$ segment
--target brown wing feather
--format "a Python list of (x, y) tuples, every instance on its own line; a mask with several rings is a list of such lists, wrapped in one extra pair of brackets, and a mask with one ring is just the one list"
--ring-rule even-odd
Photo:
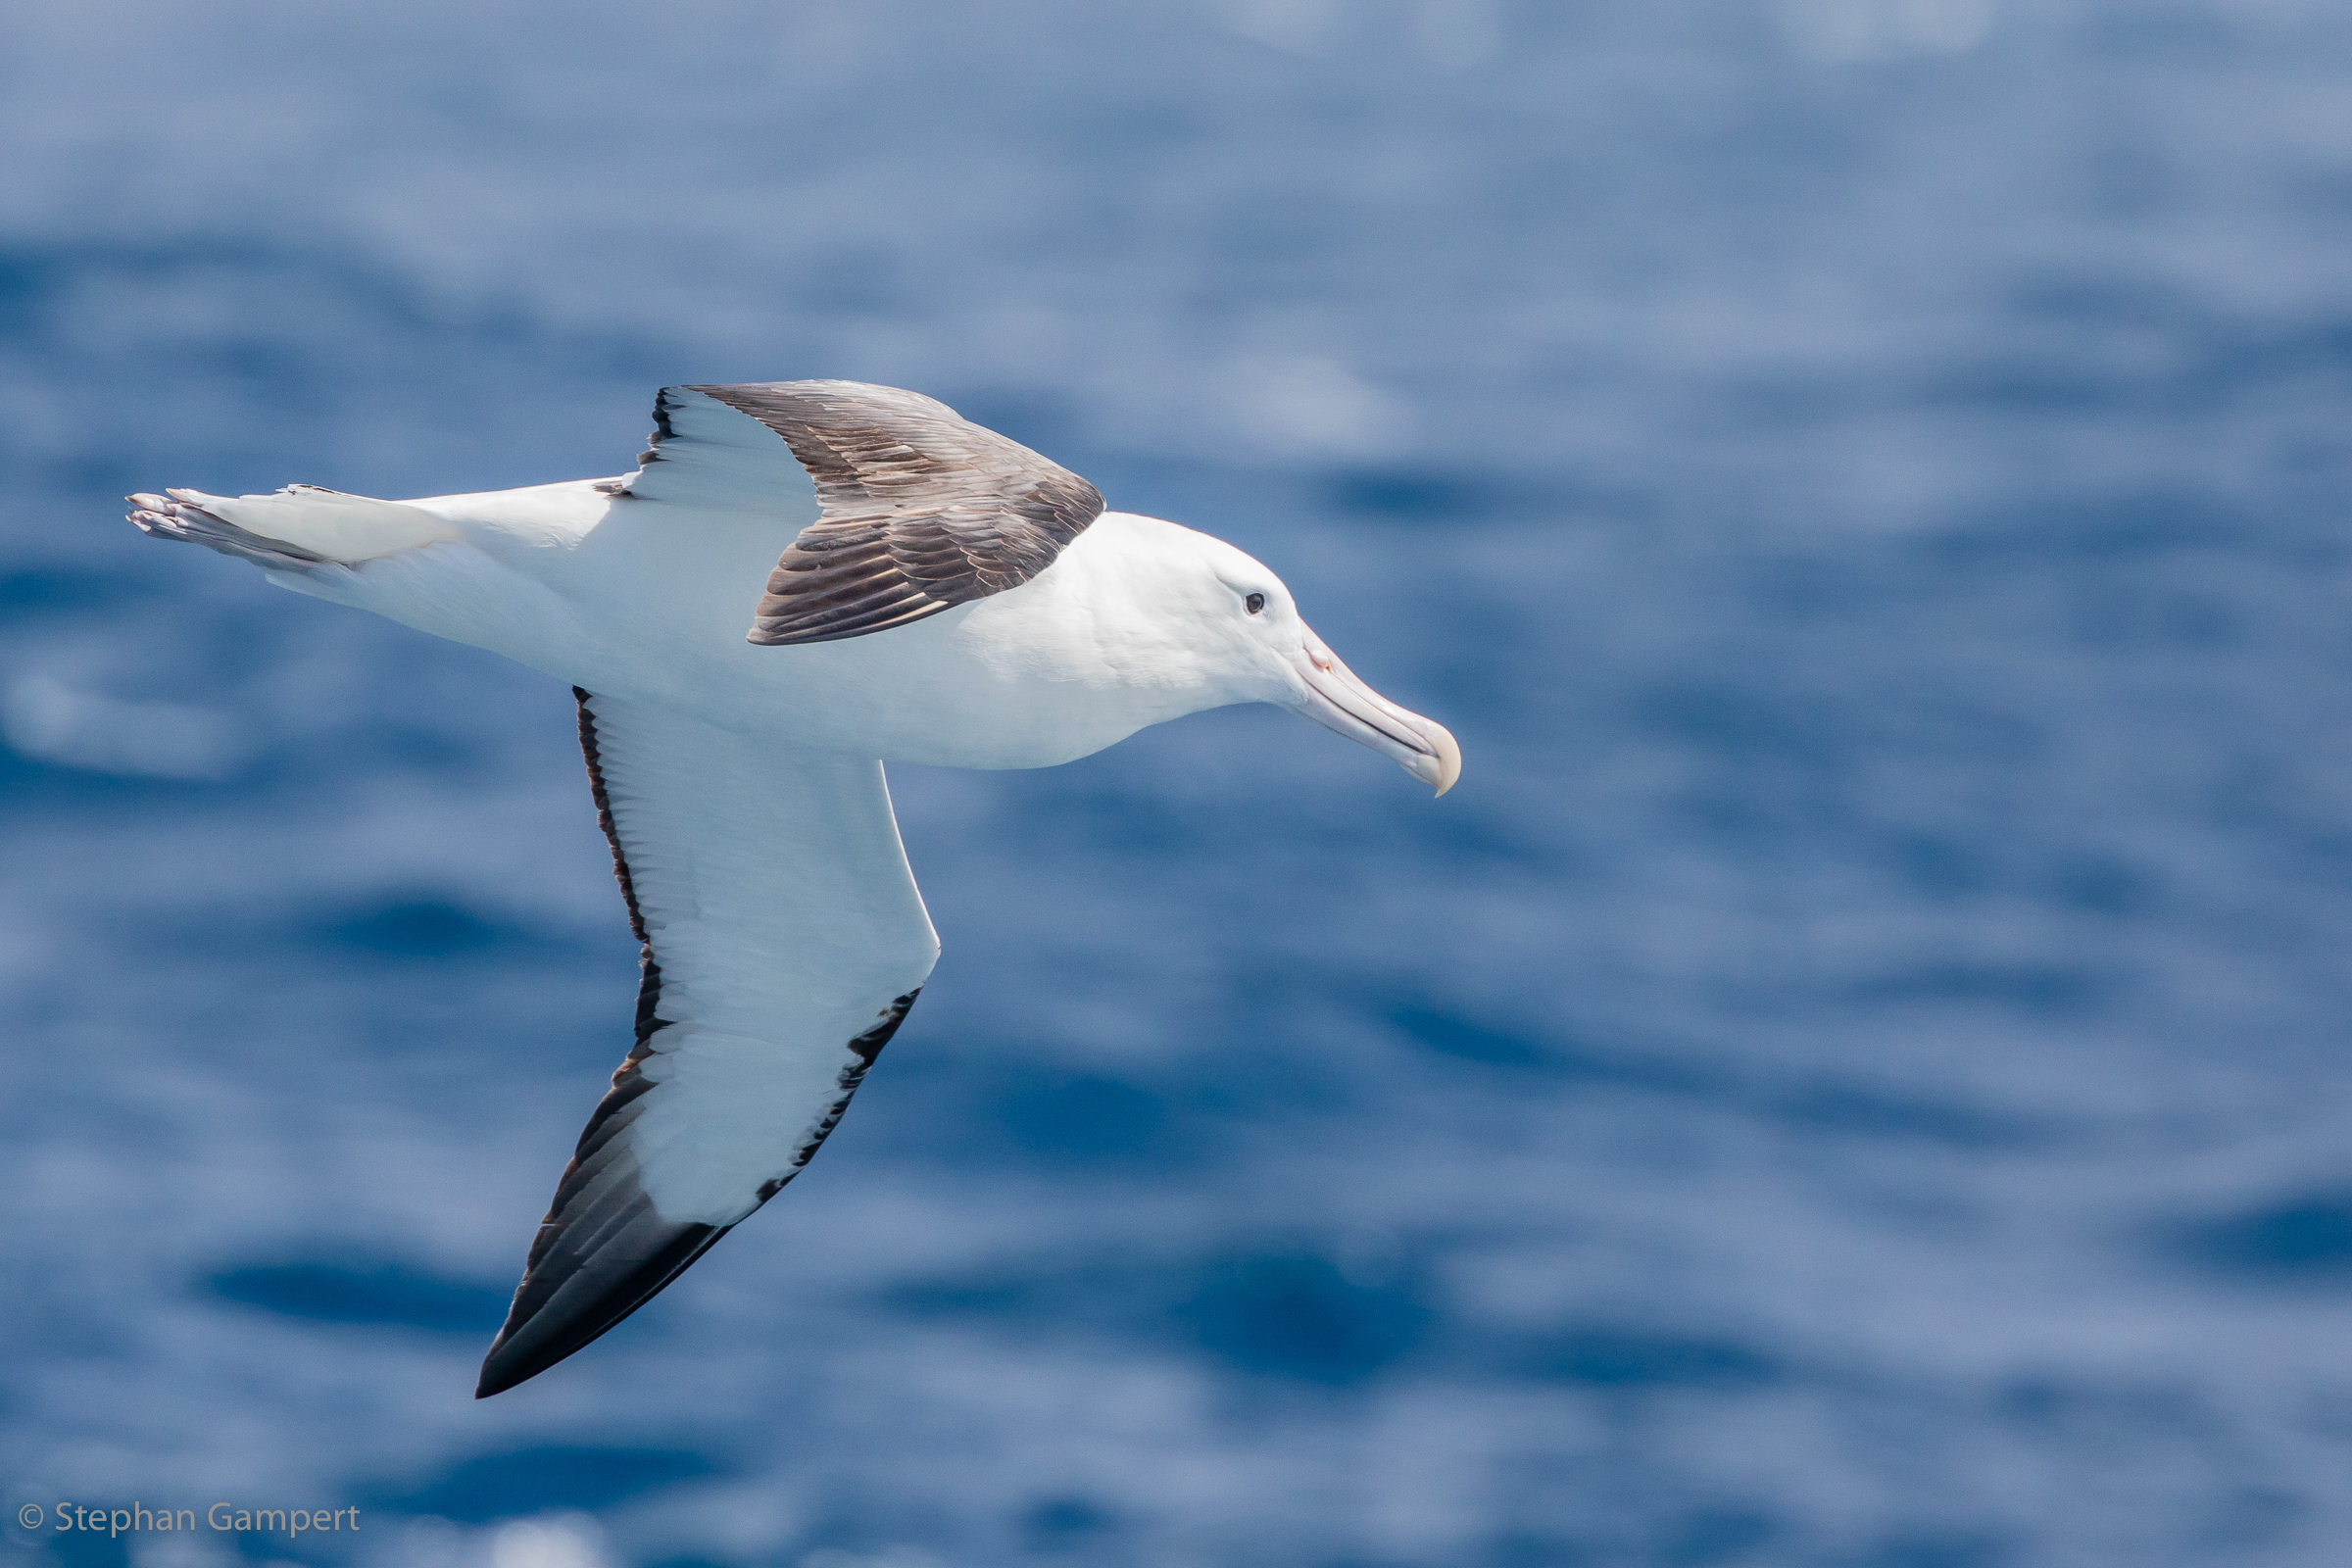
[(813, 479), (823, 514), (782, 556), (756, 610), (750, 642), (773, 646), (836, 640), (898, 626), (1025, 583), (1037, 575), (1104, 509), (1101, 493), (1088, 481), (921, 394), (862, 383), (819, 380), (666, 389), (657, 418), (665, 429), (668, 402), (678, 390), (702, 394), (761, 422), (778, 435)]

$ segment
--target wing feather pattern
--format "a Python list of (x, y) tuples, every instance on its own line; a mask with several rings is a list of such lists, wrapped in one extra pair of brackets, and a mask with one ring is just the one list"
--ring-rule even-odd
[[(777, 437), (814, 482), (821, 513), (782, 556), (758, 604), (748, 641), (783, 645), (838, 640), (901, 626), (1022, 584), (1039, 574), (1104, 508), (1095, 486), (1029, 449), (965, 419), (937, 400), (904, 390), (843, 380), (665, 387), (657, 402), (655, 438), (631, 492), (700, 496), (719, 490), (721, 469), (737, 474), (750, 452), (742, 435), (703, 416), (713, 403), (757, 422)], [(695, 465), (689, 474), (664, 473), (662, 465)]]
[(576, 692), (583, 755), (634, 932), (644, 947), (634, 1044), (586, 1126), (534, 1241), (507, 1322), (485, 1360), (477, 1397), (510, 1389), (581, 1348), (649, 1300), (803, 1168), (840, 1120), (856, 1089), (915, 1000), (938, 949), (900, 845), (879, 764), (808, 755), (647, 706)]

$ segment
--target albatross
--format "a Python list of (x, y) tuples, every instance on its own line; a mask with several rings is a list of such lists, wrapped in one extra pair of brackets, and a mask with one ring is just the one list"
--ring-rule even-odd
[(808, 1164), (921, 992), (940, 948), (905, 855), (885, 784), (885, 761), (985, 768), (1047, 767), (1093, 754), (1147, 726), (1230, 704), (1279, 704), (1391, 759), (1442, 796), (1459, 776), (1459, 750), (1448, 730), (1374, 692), (1313, 633), (1276, 574), (1233, 545), (1163, 519), (1111, 511), (1088, 481), (923, 394), (850, 381), (665, 387), (634, 474), (394, 502), (303, 485), (229, 499), (183, 488), (128, 497), (141, 530), (252, 562), (275, 584), (502, 655), (572, 684), (592, 795), (642, 957), (634, 1043), (587, 1122), (531, 1247), (509, 1315), (482, 1366), (477, 1398), (509, 1390), (577, 1351), (648, 1301)]

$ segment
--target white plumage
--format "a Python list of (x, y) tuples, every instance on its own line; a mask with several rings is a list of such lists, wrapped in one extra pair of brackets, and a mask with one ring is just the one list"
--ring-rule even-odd
[(1443, 794), (1459, 771), (1451, 735), (1370, 691), (1305, 626), (1280, 579), (1240, 550), (1175, 523), (1110, 511), (1081, 478), (914, 394), (837, 381), (664, 389), (655, 442), (634, 477), (391, 503), (300, 486), (272, 495), (223, 499), (186, 490), (131, 497), (140, 527), (254, 561), (278, 584), (505, 655), (574, 684), (593, 785), (646, 956), (636, 1042), (565, 1173), (481, 1383), (486, 1396), (536, 1374), (618, 1322), (784, 1184), (815, 1151), (928, 975), (939, 947), (900, 844), (883, 774), (884, 760), (996, 768), (1052, 765), (1093, 753), (1147, 725), (1222, 705), (1260, 701), (1288, 706), (1393, 758)]

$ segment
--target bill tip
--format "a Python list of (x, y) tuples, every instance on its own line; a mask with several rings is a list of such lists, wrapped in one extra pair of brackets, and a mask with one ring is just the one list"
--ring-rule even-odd
[(1451, 789), (1458, 780), (1461, 772), (1461, 755), (1458, 744), (1445, 727), (1432, 722), (1429, 727), (1437, 747), (1437, 776), (1435, 780), (1435, 798), (1442, 797)]

